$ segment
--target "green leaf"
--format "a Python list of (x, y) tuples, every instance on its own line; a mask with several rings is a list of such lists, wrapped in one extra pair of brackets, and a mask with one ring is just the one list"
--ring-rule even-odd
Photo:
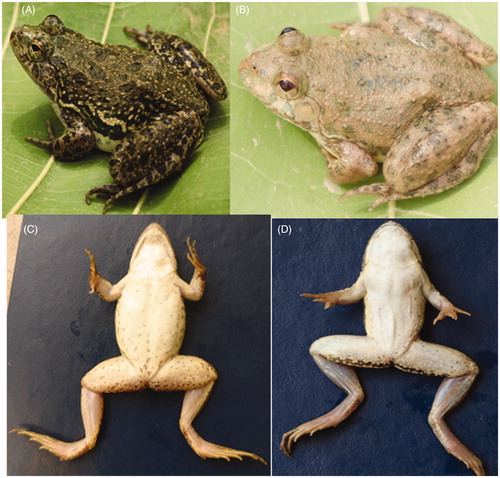
[[(335, 22), (360, 20), (362, 3), (272, 3), (248, 3), (248, 13), (244, 14), (234, 6), (231, 12), (231, 81), (233, 110), (238, 112), (231, 117), (231, 213), (268, 213), (276, 217), (462, 217), (497, 217), (497, 140), (492, 144), (477, 174), (472, 178), (454, 189), (434, 196), (397, 202), (395, 206), (383, 205), (369, 213), (368, 208), (375, 198), (367, 194), (338, 201), (339, 195), (352, 187), (340, 187), (329, 180), (324, 158), (314, 139), (307, 133), (273, 114), (244, 88), (237, 71), (239, 62), (260, 45), (274, 41), (284, 27), (292, 26), (309, 35), (339, 35), (328, 26)], [(467, 27), (484, 41), (495, 47), (497, 40), (497, 3), (419, 3), (419, 5), (442, 11)], [(389, 4), (369, 2), (367, 7), (372, 21), (378, 11)], [(485, 69), (491, 77), (497, 83), (496, 65)], [(384, 180), (381, 175), (368, 182)]]
[[(228, 3), (88, 3), (72, 2), (68, 3), (35, 3), (36, 11), (35, 16), (23, 17), (21, 11), (15, 25), (38, 24), (49, 14), (57, 14), (68, 27), (78, 31), (93, 40), (102, 41), (107, 28), (106, 43), (118, 43), (141, 48), (121, 30), (124, 25), (144, 30), (148, 23), (156, 29), (179, 35), (203, 50), (222, 76), (227, 80), (229, 71), (229, 20)], [(49, 160), (50, 153), (22, 139), (27, 136), (47, 138), (45, 121), (50, 118), (58, 134), (62, 132), (62, 128), (46, 97), (30, 79), (15, 58), (9, 45), (4, 57), (3, 69), (3, 216), (7, 214), (34, 182)], [(205, 128), (205, 140), (189, 161), (186, 169), (181, 175), (161, 182), (151, 187), (140, 209), (140, 213), (187, 214), (225, 214), (229, 212), (229, 100), (219, 103), (211, 102), (212, 111)], [(90, 207), (85, 204), (85, 193), (97, 185), (113, 182), (108, 170), (109, 154), (97, 151), (83, 159), (69, 163), (54, 162), (45, 178), (18, 211), (23, 214), (100, 214), (104, 203), (103, 198), (94, 199)], [(140, 200), (142, 191), (119, 200), (109, 208), (108, 214), (131, 214)], [(2, 3), (4, 39), (17, 9), (15, 3)]]

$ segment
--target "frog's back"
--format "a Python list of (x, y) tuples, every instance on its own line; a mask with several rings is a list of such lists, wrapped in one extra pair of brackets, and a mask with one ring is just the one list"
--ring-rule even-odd
[(169, 277), (161, 279), (143, 276), (127, 283), (117, 304), (116, 315), (116, 337), (121, 352), (131, 363), (141, 376), (151, 377), (158, 371), (161, 366), (178, 353), (183, 339), (185, 327), (185, 314), (184, 303), (178, 288)]
[[(120, 139), (130, 130), (138, 129), (155, 113), (167, 113), (182, 110), (197, 111), (203, 119), (208, 113), (208, 104), (192, 76), (183, 71), (181, 66), (172, 65), (153, 53), (121, 45), (105, 45), (89, 40), (79, 33), (68, 30), (64, 38), (56, 38), (56, 51), (52, 57), (52, 62), (56, 64), (59, 72), (59, 83), (57, 103), (61, 106), (75, 110), (86, 120), (93, 130), (113, 139)], [(80, 45), (78, 51), (73, 51), (76, 45)]]
[[(400, 134), (426, 110), (487, 100), (495, 93), (495, 86), (483, 71), (466, 58), (461, 52), (451, 47), (448, 52), (429, 51), (398, 37), (382, 34), (361, 38), (333, 39), (333, 43), (329, 43), (330, 53), (324, 57), (314, 55), (307, 61), (315, 64), (314, 70), (323, 72), (321, 78), (310, 82), (310, 96), (324, 105), (319, 127), (324, 136), (352, 141), (371, 152), (384, 152)], [(315, 37), (321, 42), (326, 41), (321, 37)], [(313, 45), (312, 51), (317, 50)]]
[(446, 50), (431, 50), (420, 47), (402, 38), (391, 35), (382, 34), (354, 39), (340, 39), (339, 44), (344, 53), (339, 57), (346, 80), (350, 81), (355, 91), (362, 92), (364, 88), (373, 90), (374, 98), (381, 97), (390, 102), (402, 104), (425, 96), (428, 102), (432, 101), (443, 106), (475, 102), (491, 98), (495, 92), (495, 86), (482, 69), (467, 58), (462, 52), (451, 46)]

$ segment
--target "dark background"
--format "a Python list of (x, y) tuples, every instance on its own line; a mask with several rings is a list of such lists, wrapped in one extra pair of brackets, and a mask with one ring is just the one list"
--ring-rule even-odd
[[(371, 220), (273, 220), (273, 473), (277, 475), (472, 475), (465, 465), (444, 450), (426, 420), (441, 378), (416, 375), (395, 369), (355, 369), (366, 394), (364, 403), (340, 426), (300, 438), (293, 449), (293, 459), (287, 459), (278, 448), (283, 433), (330, 410), (344, 399), (345, 393), (323, 375), (308, 353), (309, 346), (320, 337), (337, 334), (365, 335), (363, 324), (363, 303), (335, 307), (324, 311), (323, 305), (298, 295), (303, 292), (318, 293), (341, 289), (352, 285), (359, 276), (364, 249), (373, 232), (385, 221)], [(460, 405), (446, 417), (446, 421), (459, 438), (482, 460), (487, 474), (497, 475), (497, 289), (497, 220), (424, 220), (397, 220), (410, 231), (419, 247), (425, 269), (435, 287), (455, 305), (471, 313), (471, 317), (460, 315), (457, 322), (447, 318), (432, 326), (437, 311), (427, 303), (426, 320), (421, 335), (421, 339), (455, 348), (472, 358), (479, 366), (480, 374)], [(292, 226), (291, 235), (278, 235), (278, 225)]]
[[(114, 335), (114, 303), (107, 303), (94, 294), (88, 295), (89, 262), (84, 247), (94, 253), (99, 273), (114, 284), (126, 274), (132, 250), (140, 234), (151, 221), (159, 222), (167, 231), (176, 252), (180, 276), (189, 283), (194, 269), (187, 259), (186, 237), (197, 241), (196, 249), (207, 270), (207, 288), (200, 303), (186, 301), (187, 329), (181, 353), (202, 357), (215, 367), (219, 376), (209, 401), (194, 422), (195, 429), (208, 441), (255, 453), (270, 461), (270, 323), (270, 249), (269, 218), (262, 216), (161, 216), (155, 217), (25, 216), (23, 223), (37, 225), (38, 235), (21, 236), (8, 315), (8, 428), (29, 428), (70, 442), (84, 437), (80, 409), (80, 379), (97, 364), (119, 354)], [(147, 390), (141, 392), (105, 395), (103, 424), (95, 448), (80, 458), (64, 462), (28, 441), (27, 437), (10, 434), (8, 441), (8, 474), (15, 475), (269, 475), (269, 467), (253, 460), (202, 460), (188, 446), (178, 426), (184, 392), (155, 392)]]

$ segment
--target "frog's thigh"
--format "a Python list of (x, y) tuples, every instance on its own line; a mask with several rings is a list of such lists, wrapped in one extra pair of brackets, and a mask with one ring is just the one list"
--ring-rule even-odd
[(458, 377), (477, 373), (477, 366), (471, 359), (461, 352), (451, 348), (419, 340), (412, 344), (406, 352), (395, 360), (395, 367), (409, 372), (430, 375), (450, 377)]
[(197, 113), (190, 111), (180, 111), (175, 113), (160, 115), (142, 128), (126, 136), (112, 155), (109, 164), (110, 173), (117, 183), (125, 189), (131, 189), (126, 194), (157, 182), (172, 174), (179, 172), (185, 164), (186, 160), (201, 142), (203, 135), (203, 125)]
[(197, 357), (184, 355), (178, 355), (165, 364), (151, 380), (149, 384), (150, 388), (160, 391), (165, 391), (188, 390), (201, 388), (213, 382), (217, 379), (217, 373), (213, 366), (204, 360)]
[(407, 129), (403, 135), (391, 146), (383, 166), (384, 176), (397, 194), (413, 196), (423, 196), (450, 189), (473, 175), (477, 170), (497, 129), (497, 108), (493, 103), (485, 101), (467, 105), (437, 109), (426, 113)]
[(139, 375), (128, 360), (122, 356), (112, 358), (100, 363), (85, 375), (82, 380), (82, 386), (96, 393), (111, 393), (142, 390), (148, 386), (147, 379)]
[(321, 338), (315, 341), (310, 348), (310, 353), (313, 355), (318, 354), (332, 362), (347, 365), (360, 367), (381, 368), (389, 367), (392, 363), (391, 357), (380, 349), (375, 340), (370, 337), (364, 336), (342, 335), (335, 335)]

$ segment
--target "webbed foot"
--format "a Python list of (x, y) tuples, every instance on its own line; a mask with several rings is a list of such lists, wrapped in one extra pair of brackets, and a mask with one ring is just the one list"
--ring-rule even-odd
[(22, 429), (15, 429), (10, 431), (10, 433), (16, 433), (22, 435), (28, 436), (30, 440), (42, 445), (38, 448), (48, 451), (63, 460), (70, 460), (80, 456), (91, 449), (91, 447), (85, 438), (76, 442), (66, 442), (58, 440), (50, 436)]

